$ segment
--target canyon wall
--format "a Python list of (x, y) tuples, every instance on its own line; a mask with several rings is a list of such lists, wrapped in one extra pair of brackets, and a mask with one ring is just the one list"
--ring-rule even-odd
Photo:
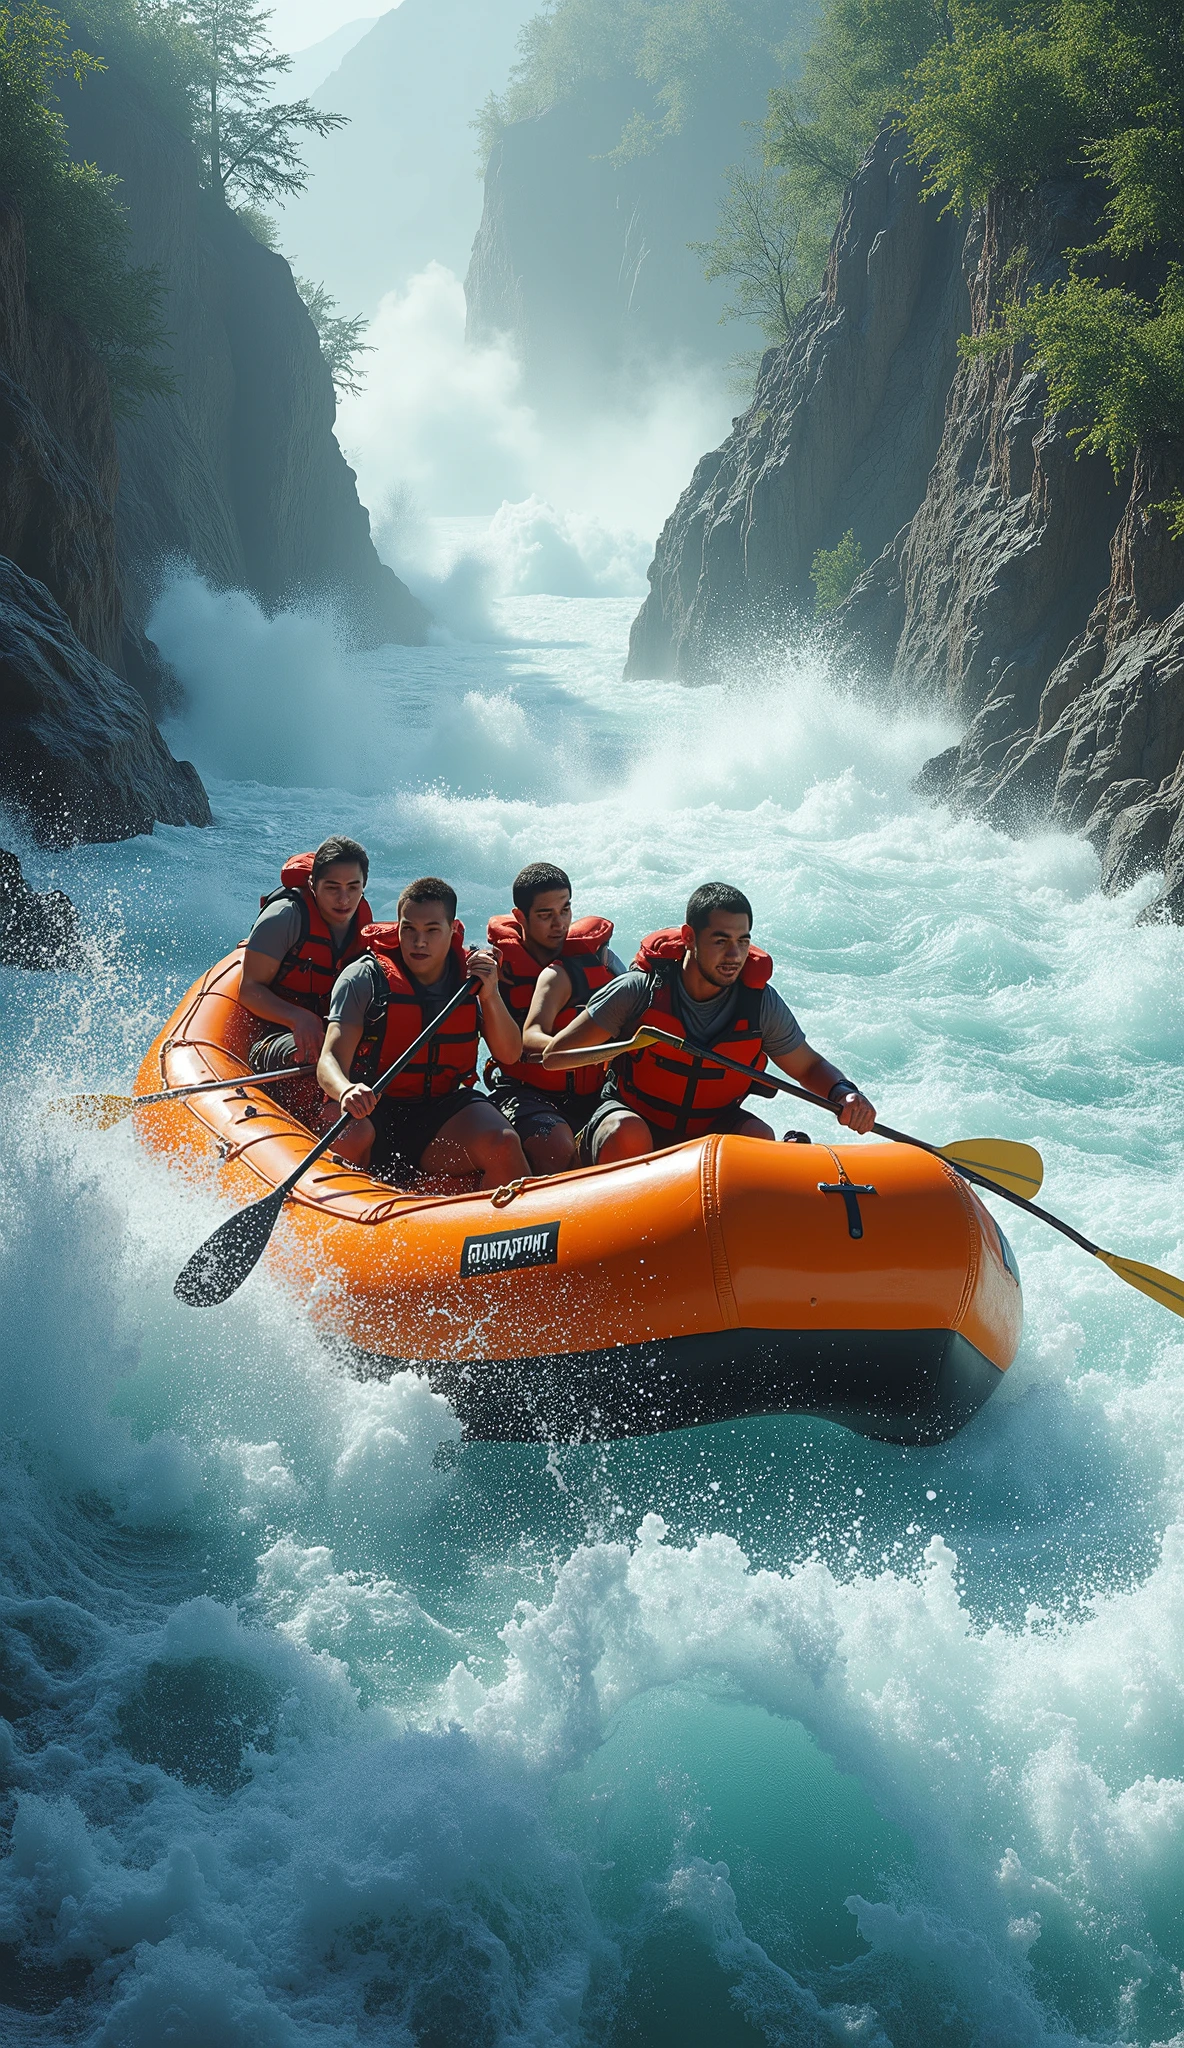
[[(904, 162), (902, 138), (885, 128), (848, 192), (821, 296), (802, 316), (792, 340), (764, 358), (753, 402), (721, 449), (703, 459), (659, 540), (648, 597), (633, 628), (627, 673), (705, 680), (727, 673), (739, 656), (811, 631), (823, 638), (837, 675), (886, 701), (943, 701), (966, 723), (961, 744), (925, 766), (922, 789), (1015, 831), (1053, 822), (1087, 834), (1101, 853), (1103, 887), (1122, 888), (1143, 872), (1163, 872), (1163, 889), (1143, 916), (1184, 918), (1184, 548), (1171, 538), (1161, 504), (1184, 476), (1184, 452), (1170, 443), (1146, 449), (1117, 481), (1102, 457), (1077, 457), (1072, 418), (1046, 415), (1046, 392), (1024, 349), (960, 361), (958, 335), (984, 332), (1005, 294), (1065, 275), (1064, 249), (1094, 237), (1096, 199), (1080, 179), (1049, 181), (1028, 195), (999, 195), (966, 221), (919, 204), (917, 174)], [(812, 627), (811, 562), (852, 529), (870, 566), (822, 629)]]
[(332, 602), (365, 644), (424, 641), (430, 621), (425, 610), (375, 552), (353, 474), (334, 439), (335, 396), (314, 328), (284, 260), (258, 243), (235, 214), (201, 187), (194, 150), (115, 62), (104, 73), (62, 93), (72, 153), (120, 177), (119, 198), (129, 212), (133, 261), (156, 265), (165, 288), (164, 315), (170, 338), (163, 359), (176, 384), (172, 395), (150, 398), (118, 427), (120, 478), (115, 511), (117, 547), (125, 607), (136, 628), (143, 628), (165, 563), (184, 558), (216, 585), (246, 588), (268, 605), (302, 599)]
[(204, 790), (192, 765), (173, 760), (128, 672), (151, 672), (151, 651), (126, 624), (117, 561), (115, 506), (119, 467), (106, 374), (70, 323), (34, 313), (26, 297), (24, 233), (18, 211), (0, 199), (0, 800), (34, 835), (49, 843), (128, 837), (160, 822), (205, 824), (210, 816)]
[(723, 74), (709, 105), (693, 110), (679, 131), (624, 162), (613, 154), (639, 101), (658, 114), (634, 79), (583, 82), (567, 99), (532, 118), (510, 123), (494, 143), (485, 175), (483, 212), (465, 282), (468, 339), (481, 344), (508, 335), (523, 366), (525, 393), (542, 410), (583, 410), (591, 394), (602, 403), (628, 398), (632, 386), (655, 373), (725, 362), (738, 347), (738, 329), (719, 325), (725, 290), (704, 280), (702, 259), (687, 244), (714, 234), (724, 168), (745, 150), (744, 122), (761, 119), (769, 80)]

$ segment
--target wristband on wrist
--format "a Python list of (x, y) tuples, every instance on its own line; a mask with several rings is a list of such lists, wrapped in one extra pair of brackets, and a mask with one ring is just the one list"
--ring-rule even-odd
[(828, 1092), (827, 1101), (833, 1104), (840, 1095), (859, 1092), (855, 1084), (846, 1078), (842, 1077), (833, 1084)]

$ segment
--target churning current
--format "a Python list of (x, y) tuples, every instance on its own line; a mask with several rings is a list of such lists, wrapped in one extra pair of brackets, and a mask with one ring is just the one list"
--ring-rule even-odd
[(452, 1411), (416, 1377), (359, 1384), (264, 1267), (223, 1310), (196, 1315), (173, 1300), (173, 1274), (226, 1208), (138, 1149), (130, 1123), (100, 1137), (46, 1115), (63, 1089), (128, 1088), (143, 1048), (187, 983), (242, 935), (285, 855), (342, 829), (366, 842), (379, 916), (412, 872), (453, 878), (470, 933), (507, 904), (509, 878), (530, 858), (569, 869), (578, 910), (611, 916), (622, 956), (708, 877), (744, 887), (786, 996), (813, 1040), (869, 1088), (887, 1120), (941, 1143), (986, 1134), (1034, 1141), (1046, 1159), (1046, 1203), (1107, 1247), (1184, 1273), (1183, 931), (1135, 925), (1153, 884), (1107, 902), (1088, 846), (1056, 835), (1015, 842), (913, 797), (912, 775), (951, 736), (932, 715), (892, 721), (843, 696), (805, 656), (704, 689), (619, 682), (630, 601), (533, 598), (502, 601), (484, 639), (349, 659), (323, 619), (275, 618), (182, 578), (163, 596), (152, 628), (185, 681), (189, 708), (169, 736), (206, 776), (217, 826), (51, 856), (17, 844), (32, 882), (67, 887), (92, 934), (88, 975), (3, 977), (5, 1135), (0, 1160), (0, 1346), (4, 1579), (0, 1751), (10, 1846), (0, 1868), (0, 1955), (8, 2041), (138, 2048), (470, 2048), (741, 2048), (741, 2044), (1184, 2044), (1184, 1330), (1050, 1231), (1006, 1212), (1026, 1286), (1027, 1336), (1003, 1387), (963, 1435), (938, 1449), (889, 1449), (797, 1417), (582, 1448), (462, 1445)]

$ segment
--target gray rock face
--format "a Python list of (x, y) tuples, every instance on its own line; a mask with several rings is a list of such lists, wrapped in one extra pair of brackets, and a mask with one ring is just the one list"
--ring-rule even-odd
[(209, 824), (210, 812), (203, 787), (191, 764), (174, 761), (136, 689), (87, 650), (47, 588), (0, 556), (0, 801), (46, 844), (117, 840), (152, 831), (154, 823)]
[(115, 62), (81, 89), (62, 88), (72, 153), (121, 178), (119, 196), (129, 212), (134, 260), (157, 265), (166, 290), (165, 315), (171, 338), (166, 362), (177, 382), (174, 395), (150, 399), (118, 428), (120, 479), (115, 518), (119, 570), (128, 617), (142, 630), (167, 562), (186, 559), (216, 585), (245, 587), (269, 605), (304, 596), (335, 601), (367, 644), (424, 641), (429, 615), (374, 551), (353, 475), (334, 438), (335, 396), (313, 326), (285, 261), (256, 242), (236, 216), (200, 188), (195, 153)]
[(24, 879), (18, 857), (0, 849), (0, 964), (38, 971), (75, 968), (82, 962), (78, 914), (69, 897), (61, 890), (37, 892)]
[(704, 284), (701, 261), (687, 245), (714, 234), (723, 167), (735, 159), (742, 122), (761, 119), (770, 78), (722, 77), (710, 109), (690, 115), (682, 131), (624, 164), (610, 157), (645, 91), (632, 80), (583, 83), (569, 98), (531, 119), (512, 123), (495, 143), (486, 172), (483, 210), (465, 283), (468, 339), (482, 344), (508, 334), (522, 363), (528, 397), (543, 410), (586, 410), (590, 395), (626, 394), (655, 367), (725, 361), (736, 350), (736, 330), (718, 324), (724, 291)]
[(658, 542), (649, 596), (633, 628), (626, 674), (710, 679), (744, 641), (778, 634), (813, 609), (810, 565), (818, 548), (832, 546), (852, 527), (867, 556), (878, 556), (915, 510), (941, 441), (944, 403), (957, 364), (956, 343), (970, 312), (957, 259), (964, 228), (919, 203), (919, 177), (904, 161), (902, 141), (886, 129), (848, 192), (832, 249), (824, 292), (804, 313), (792, 342), (765, 355), (752, 404), (721, 449), (703, 459)]
[(67, 322), (46, 320), (31, 310), (26, 297), (26, 263), (23, 225), (16, 207), (0, 197), (0, 549), (48, 587), (81, 640), (107, 664), (121, 665), (124, 617), (117, 575), (114, 503), (118, 480), (118, 460), (107, 380), (98, 361)]
[(765, 360), (754, 403), (721, 451), (704, 459), (659, 542), (647, 602), (634, 626), (627, 673), (711, 677), (746, 638), (783, 634), (810, 609), (807, 581), (811, 555), (851, 526), (874, 559), (827, 627), (836, 667), (882, 697), (944, 701), (967, 721), (961, 744), (926, 765), (919, 787), (1014, 831), (1051, 821), (1087, 833), (1102, 855), (1102, 886), (1116, 890), (1149, 870), (1164, 871), (1164, 890), (1144, 916), (1184, 919), (1184, 546), (1171, 539), (1161, 504), (1184, 480), (1184, 449), (1150, 447), (1117, 484), (1102, 458), (1076, 458), (1069, 418), (1045, 418), (1045, 388), (1022, 351), (961, 363), (956, 336), (983, 332), (1017, 279), (1046, 282), (1065, 274), (1064, 249), (1093, 239), (1095, 194), (1078, 180), (1050, 181), (1024, 198), (997, 196), (967, 223), (942, 222), (921, 206), (892, 136), (882, 134), (848, 193), (823, 296), (805, 312), (794, 340)]
[(155, 821), (206, 823), (210, 810), (194, 768), (174, 761), (149, 714), (146, 700), (158, 684), (149, 648), (125, 624), (118, 572), (114, 506), (119, 474), (114, 423), (106, 376), (81, 337), (67, 322), (33, 313), (26, 298), (24, 232), (17, 209), (0, 201), (0, 800), (19, 812), (35, 834), (56, 844), (83, 838), (111, 839), (151, 830)]

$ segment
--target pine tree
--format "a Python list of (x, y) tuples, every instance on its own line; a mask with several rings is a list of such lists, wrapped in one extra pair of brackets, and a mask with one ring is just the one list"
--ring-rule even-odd
[(338, 395), (357, 395), (363, 388), (363, 378), (356, 359), (363, 353), (373, 352), (372, 345), (362, 340), (368, 324), (364, 316), (344, 316), (337, 313), (337, 301), (322, 284), (296, 276), (297, 288), (317, 330), (322, 354), (329, 369)]
[(303, 190), (308, 178), (297, 139), (304, 134), (324, 135), (348, 123), (346, 116), (319, 111), (308, 98), (274, 104), (270, 97), (272, 80), (290, 68), (292, 59), (273, 48), (266, 30), (272, 11), (249, 0), (187, 0), (186, 15), (200, 46), (206, 71), (201, 81), (195, 139), (203, 155), (210, 187), (225, 202), (259, 203)]

